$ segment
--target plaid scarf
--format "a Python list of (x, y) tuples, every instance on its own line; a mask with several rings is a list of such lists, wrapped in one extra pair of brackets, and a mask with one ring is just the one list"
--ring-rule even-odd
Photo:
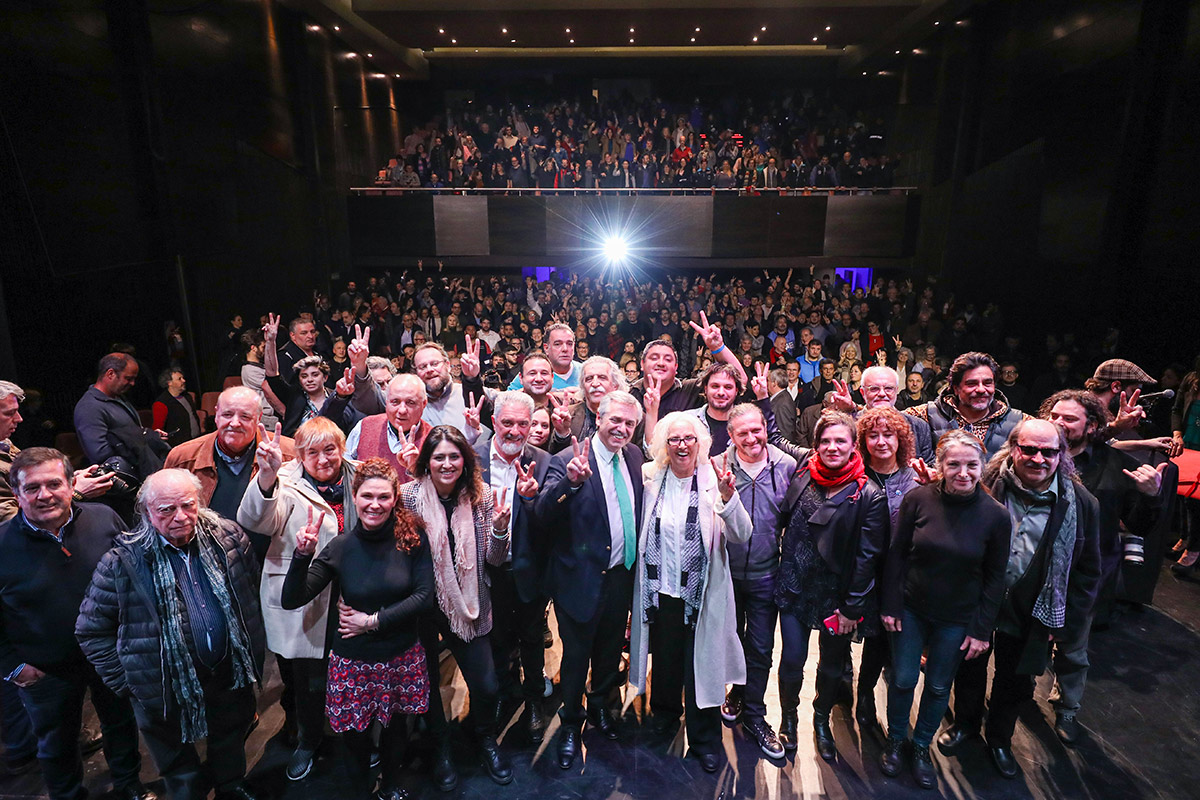
[[(1033, 609), (1033, 616), (1048, 628), (1057, 629), (1064, 627), (1067, 601), (1068, 582), (1077, 532), (1077, 505), (1073, 481), (1059, 473), (1057, 477), (1059, 490), (1067, 505), (1064, 517), (1052, 546), (1046, 581), (1039, 593)], [(1034, 492), (1024, 487), (1014, 474), (1010, 464), (1006, 461), (1000, 468), (1000, 476), (1005, 482), (1008, 490), (1033, 503), (1052, 504), (1054, 495), (1050, 492)]]
[[(680, 585), (684, 608), (684, 623), (688, 626), (694, 626), (698, 616), (707, 577), (707, 554), (704, 548), (699, 520), (699, 497), (697, 476), (694, 472), (691, 481), (683, 537), (680, 543), (679, 563), (681, 568)], [(670, 470), (664, 469), (653, 511), (654, 526), (651, 534), (647, 539), (643, 555), (645, 574), (643, 585), (643, 616), (647, 624), (653, 623), (658, 610), (661, 583), (662, 543), (661, 523), (662, 505)]]
[[(182, 742), (187, 743), (206, 738), (208, 734), (204, 693), (183, 633), (182, 608), (177, 591), (177, 581), (167, 553), (167, 547), (160, 536), (154, 535), (149, 548), (155, 596), (161, 621), (161, 631), (171, 692), (179, 707)], [(196, 539), (201, 565), (220, 608), (225, 612), (230, 648), (233, 660), (233, 688), (240, 688), (255, 682), (249, 637), (233, 607), (225, 572), (223, 551), (208, 523), (202, 519), (197, 522)]]

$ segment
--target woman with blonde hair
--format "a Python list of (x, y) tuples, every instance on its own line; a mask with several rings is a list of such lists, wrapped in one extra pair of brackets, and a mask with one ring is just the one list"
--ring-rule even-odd
[(629, 676), (636, 694), (645, 693), (650, 649), (661, 656), (655, 661), (650, 706), (657, 730), (670, 730), (684, 714), (690, 753), (698, 757), (705, 771), (716, 772), (721, 744), (720, 708), (727, 684), (745, 683), (745, 659), (736, 628), (736, 612), (725, 539), (744, 544), (752, 533), (752, 522), (737, 493), (726, 458), (714, 465), (708, 459), (711, 437), (698, 417), (682, 412), (672, 412), (657, 424), (651, 449), (653, 461), (643, 466), (644, 510), (635, 575)]

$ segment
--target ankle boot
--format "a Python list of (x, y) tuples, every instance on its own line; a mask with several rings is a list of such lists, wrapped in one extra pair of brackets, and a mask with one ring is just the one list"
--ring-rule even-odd
[(813, 723), (814, 741), (818, 754), (826, 761), (832, 761), (836, 756), (837, 752), (830, 725), (830, 717), (828, 712), (814, 712)]
[(798, 716), (799, 696), (802, 685), (802, 680), (791, 681), (780, 678), (778, 684), (782, 712), (778, 735), (779, 740), (787, 751), (795, 751), (798, 746)]
[(434, 781), (436, 788), (444, 793), (452, 791), (458, 786), (458, 775), (454, 764), (450, 740), (448, 734), (440, 737), (433, 769)]

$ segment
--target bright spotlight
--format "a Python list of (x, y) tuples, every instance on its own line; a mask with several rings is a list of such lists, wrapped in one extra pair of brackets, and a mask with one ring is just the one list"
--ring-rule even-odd
[(603, 252), (606, 260), (612, 263), (618, 263), (623, 262), (628, 254), (628, 244), (621, 236), (610, 236), (603, 242)]

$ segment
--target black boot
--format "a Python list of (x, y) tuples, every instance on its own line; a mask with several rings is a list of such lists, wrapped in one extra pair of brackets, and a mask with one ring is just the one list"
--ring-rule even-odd
[(799, 697), (802, 686), (802, 680), (791, 681), (780, 678), (778, 684), (782, 714), (778, 736), (786, 751), (795, 751), (798, 746), (798, 715)]
[(452, 750), (448, 733), (442, 735), (439, 740), (437, 753), (435, 759), (433, 772), (435, 785), (440, 791), (447, 792), (453, 791), (458, 786), (458, 775), (453, 761)]
[[(479, 740), (481, 760), (491, 779), (500, 785), (507, 785), (513, 781), (513, 771), (507, 755), (500, 749), (496, 739), (499, 724), (498, 715), (490, 719), (482, 721), (476, 729)], [(499, 704), (494, 705), (498, 712)]]
[(837, 755), (836, 747), (830, 726), (829, 712), (814, 712), (813, 723), (814, 741), (818, 754), (826, 761), (832, 761)]

